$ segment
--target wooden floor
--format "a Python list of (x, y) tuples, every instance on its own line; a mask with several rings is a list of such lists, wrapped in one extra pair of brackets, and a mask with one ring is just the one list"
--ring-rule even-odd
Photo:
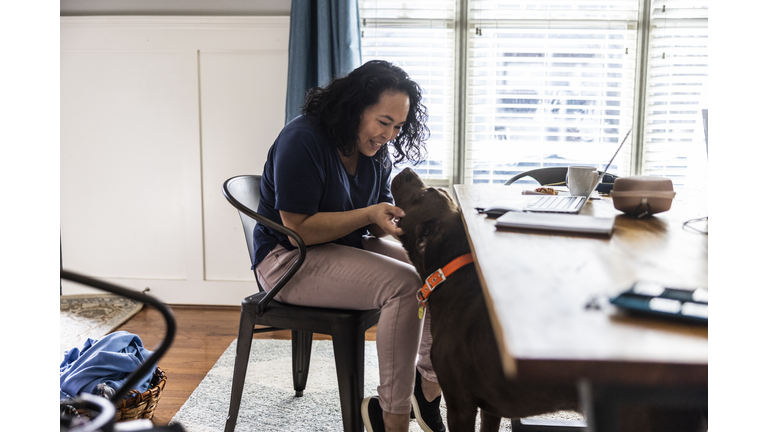
[[(169, 422), (196, 388), (224, 351), (237, 336), (240, 307), (171, 306), (177, 323), (177, 330), (173, 345), (157, 365), (167, 374), (167, 382), (154, 416), (153, 422), (157, 425), (164, 425)], [(160, 343), (165, 335), (165, 323), (161, 314), (152, 307), (145, 306), (142, 310), (119, 328), (139, 336), (147, 349), (154, 350)], [(254, 334), (254, 338), (290, 340), (290, 331)], [(375, 340), (375, 325), (366, 334), (366, 340)], [(330, 339), (323, 335), (315, 335), (315, 340)]]

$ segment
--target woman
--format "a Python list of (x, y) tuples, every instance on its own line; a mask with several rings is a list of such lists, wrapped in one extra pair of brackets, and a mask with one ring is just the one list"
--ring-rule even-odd
[[(407, 431), (412, 397), (417, 404), (419, 420), (425, 430), (445, 430), (439, 412), (440, 391), (428, 354), (432, 341), (427, 328), (421, 341), (423, 322), (418, 316), (416, 294), (422, 283), (400, 244), (379, 237), (402, 234), (395, 222), (405, 213), (392, 204), (390, 146), (395, 164), (404, 160), (422, 162), (428, 131), (420, 87), (401, 69), (385, 61), (370, 61), (344, 77), (335, 79), (326, 88), (314, 88), (309, 93), (301, 115), (285, 126), (269, 151), (262, 178), (259, 213), (296, 231), (307, 245), (307, 256), (300, 270), (275, 298), (279, 301), (298, 305), (365, 310), (376, 308), (381, 309), (376, 336), (380, 375), (379, 395), (366, 398), (362, 407), (364, 423), (369, 432)], [(274, 285), (298, 252), (292, 239), (257, 224), (254, 234), (255, 251), (254, 266), (261, 284), (267, 289)]]

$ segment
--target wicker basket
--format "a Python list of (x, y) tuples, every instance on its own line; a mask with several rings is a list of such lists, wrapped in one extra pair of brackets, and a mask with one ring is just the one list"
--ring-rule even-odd
[[(116, 412), (115, 419), (116, 422), (143, 419), (152, 419), (156, 408), (167, 380), (165, 373), (157, 367), (150, 382), (150, 388), (141, 394), (138, 390), (133, 390), (128, 393), (127, 397), (117, 404), (115, 408)], [(79, 418), (83, 421), (90, 421), (93, 417), (94, 413), (89, 409), (85, 408), (76, 408), (70, 405), (62, 405), (62, 412), (63, 415)]]
[(152, 419), (156, 408), (167, 380), (165, 373), (160, 368), (156, 368), (148, 390), (142, 393), (137, 390), (132, 390), (125, 399), (116, 405), (116, 421), (126, 421), (140, 419)]

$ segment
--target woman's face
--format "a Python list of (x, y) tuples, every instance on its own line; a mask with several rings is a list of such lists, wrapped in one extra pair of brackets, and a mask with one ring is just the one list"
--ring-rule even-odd
[(370, 157), (376, 154), (381, 147), (391, 140), (397, 137), (407, 118), (410, 106), (410, 101), (407, 93), (395, 92), (383, 92), (380, 97), (378, 103), (367, 108), (362, 114), (358, 134), (358, 148), (361, 153)]

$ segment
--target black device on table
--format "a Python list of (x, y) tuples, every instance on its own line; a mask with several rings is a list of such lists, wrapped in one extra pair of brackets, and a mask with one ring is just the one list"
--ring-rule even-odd
[(629, 289), (609, 299), (612, 304), (630, 313), (676, 320), (691, 323), (708, 324), (708, 288), (683, 289), (666, 287), (659, 283), (644, 281), (638, 281)]

